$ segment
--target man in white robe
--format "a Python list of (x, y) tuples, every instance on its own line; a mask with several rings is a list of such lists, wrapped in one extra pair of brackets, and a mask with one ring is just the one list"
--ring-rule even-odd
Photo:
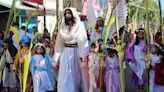
[[(59, 31), (57, 36), (55, 48), (54, 60), (56, 63), (59, 59), (60, 62), (59, 70), (58, 83), (57, 87), (58, 92), (87, 92), (88, 90), (88, 88), (85, 84), (87, 80), (80, 76), (85, 76), (85, 73), (83, 69), (85, 69), (83, 65), (85, 65), (85, 59), (89, 51), (89, 47), (87, 37), (86, 31), (84, 26), (80, 20), (75, 8), (67, 8), (64, 13), (64, 20)], [(60, 61), (59, 58), (60, 56)]]

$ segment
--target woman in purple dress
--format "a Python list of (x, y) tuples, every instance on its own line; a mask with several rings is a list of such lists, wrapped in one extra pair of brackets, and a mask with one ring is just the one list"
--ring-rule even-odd
[(131, 43), (128, 47), (127, 50), (126, 57), (130, 62), (129, 61), (129, 66), (130, 66), (133, 72), (132, 78), (132, 82), (138, 86), (138, 90), (139, 92), (143, 92), (144, 90), (145, 76), (146, 66), (145, 61), (142, 60), (145, 58), (146, 54), (144, 38), (144, 29), (140, 28), (136, 33), (136, 37), (135, 42)]

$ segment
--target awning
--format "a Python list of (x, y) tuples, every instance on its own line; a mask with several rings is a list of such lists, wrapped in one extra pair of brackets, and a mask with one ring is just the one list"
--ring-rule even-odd
[(22, 0), (25, 1), (35, 3), (37, 3), (43, 5), (43, 0)]
[(39, 7), (39, 9), (43, 10), (44, 9), (42, 4), (37, 3), (33, 2), (30, 2), (27, 0), (22, 1), (27, 4), (31, 5), (35, 7)]
[[(40, 10), (41, 9), (43, 11), (45, 7), (46, 11), (46, 14), (51, 15), (56, 15), (56, 0), (43, 0), (43, 4), (44, 5), (33, 2), (30, 2), (27, 0), (22, 1), (25, 3), (33, 6), (36, 7), (38, 6)], [(62, 14), (63, 10), (63, 0), (59, 0), (59, 14)]]
[[(33, 11), (37, 9), (29, 7), (28, 6), (22, 5), (18, 2), (16, 2), (15, 5), (16, 8), (22, 10), (29, 10)], [(0, 0), (0, 4), (6, 7), (11, 8), (13, 0)]]
[(29, 10), (33, 11), (37, 9), (29, 7), (22, 5), (16, 5), (17, 10), (18, 9), (25, 10)]

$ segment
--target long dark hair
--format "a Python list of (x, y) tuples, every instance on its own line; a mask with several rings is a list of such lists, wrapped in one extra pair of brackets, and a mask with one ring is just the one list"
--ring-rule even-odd
[[(160, 49), (158, 49), (160, 48), (156, 46), (157, 50), (157, 55), (161, 55), (162, 56), (161, 61), (162, 64), (164, 64), (164, 51)], [(164, 49), (163, 45), (161, 44), (158, 45), (163, 49)]]
[(141, 32), (145, 30), (142, 28), (140, 28), (136, 31), (138, 32), (134, 32), (136, 33), (136, 38), (135, 45), (139, 45), (140, 39), (138, 36), (139, 32)]
[[(46, 54), (46, 49), (42, 46), (40, 47), (43, 49), (43, 53), (41, 54), (44, 58)], [(37, 46), (36, 49), (35, 49), (37, 54), (38, 54), (37, 51), (37, 50), (39, 46)]]
[[(102, 17), (98, 17), (96, 23), (95, 28), (97, 31), (99, 27), (103, 27), (104, 23), (104, 21)], [(102, 25), (99, 25), (98, 22), (101, 21), (102, 23)]]
[(0, 31), (1, 36), (0, 39), (1, 40), (5, 39), (4, 38), (4, 34), (3, 31)]
[(46, 53), (46, 49), (42, 46), (41, 47), (43, 50), (42, 56), (45, 57)]
[(4, 43), (8, 44), (8, 49), (11, 56), (11, 57), (15, 57), (17, 53), (17, 49), (13, 44), (12, 38), (6, 38), (3, 40), (3, 44)]
[(138, 36), (138, 33), (137, 33), (135, 41), (135, 45), (139, 45), (140, 40)]
[(155, 36), (155, 40), (158, 44), (161, 43), (162, 33), (163, 32), (158, 31), (160, 32), (157, 32)]
[(71, 9), (66, 9), (64, 13), (65, 24), (68, 25), (70, 24), (68, 23), (70, 22), (66, 21), (66, 16), (65, 18), (66, 14), (66, 11), (70, 11), (71, 13), (71, 17), (70, 21), (74, 22), (72, 23), (75, 24), (75, 17), (74, 17), (72, 12)]
[[(164, 57), (164, 52), (163, 49), (164, 49), (162, 46), (162, 44), (159, 44), (160, 47), (157, 46), (155, 46), (157, 48), (157, 55), (162, 55)], [(161, 47), (161, 49), (159, 49)], [(161, 49), (162, 49), (162, 50)]]

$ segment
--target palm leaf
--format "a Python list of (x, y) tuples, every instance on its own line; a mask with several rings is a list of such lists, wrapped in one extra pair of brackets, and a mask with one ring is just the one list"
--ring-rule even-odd
[[(31, 50), (33, 46), (34, 42), (37, 38), (39, 34), (38, 32), (37, 32), (32, 39), (30, 44), (30, 48), (28, 52), (28, 56), (25, 60), (24, 64), (24, 68), (23, 72), (24, 70), (23, 79), (23, 92), (26, 92), (27, 80), (29, 68), (29, 63), (31, 59)], [(29, 24), (29, 23), (32, 18), (32, 17), (40, 15), (39, 11), (39, 7), (37, 4), (37, 10), (33, 12), (32, 13), (28, 19), (27, 24), (27, 28)], [(27, 30), (27, 29), (26, 28), (26, 30)]]
[[(145, 0), (144, 5), (145, 3), (146, 11), (146, 41), (148, 46), (147, 51), (147, 55), (151, 54), (150, 53), (150, 34), (149, 25), (149, 21), (148, 8), (148, 0)], [(147, 92), (149, 92), (149, 68), (147, 67), (146, 66), (147, 70), (146, 68), (147, 72)], [(145, 63), (147, 63), (146, 61)]]
[(23, 78), (24, 76), (23, 81), (23, 92), (26, 92), (27, 80), (29, 68), (29, 64), (31, 59), (31, 50), (33, 46), (34, 42), (37, 38), (39, 34), (38, 32), (37, 32), (32, 39), (30, 44), (30, 48), (28, 52), (28, 58), (25, 59), (24, 66), (24, 73)]
[(14, 12), (14, 9), (16, 0), (13, 0), (12, 5), (10, 9), (10, 10), (7, 22), (6, 27), (5, 31), (6, 29), (6, 36), (8, 34), (9, 28), (11, 24), (12, 16)]

